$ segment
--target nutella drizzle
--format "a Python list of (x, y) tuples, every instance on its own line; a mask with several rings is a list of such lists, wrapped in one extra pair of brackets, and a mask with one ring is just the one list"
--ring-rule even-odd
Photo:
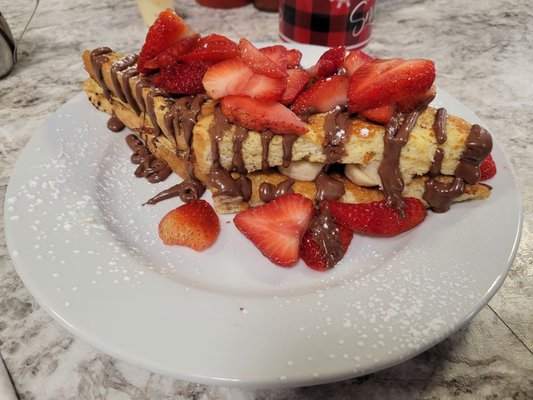
[(220, 159), (219, 143), (230, 126), (221, 111), (220, 104), (216, 104), (214, 111), (214, 118), (208, 130), (211, 138), (211, 142), (212, 164), (208, 179), (209, 183), (217, 189), (213, 196), (225, 195), (231, 197), (241, 197), (244, 201), (248, 201), (251, 196), (252, 185), (250, 179), (243, 175), (233, 178), (230, 172), (224, 169), (220, 164)]
[(438, 147), (435, 151), (434, 155), (434, 159), (431, 166), (429, 172), (432, 177), (439, 175), (441, 172), (441, 168), (445, 153), (443, 149)]
[(123, 59), (115, 63), (111, 68), (110, 73), (115, 93), (121, 101), (126, 103), (128, 100), (126, 97), (122, 86), (124, 83), (120, 84), (118, 78), (118, 72), (122, 72), (129, 68), (133, 67), (136, 63), (138, 59), (138, 54), (130, 54)]
[(155, 183), (163, 181), (173, 172), (166, 162), (158, 159), (150, 153), (149, 149), (145, 146), (141, 139), (134, 135), (132, 133), (126, 137), (126, 142), (132, 151), (131, 162), (138, 165), (137, 169), (135, 171), (135, 177), (144, 177), (151, 183)]
[(314, 240), (318, 245), (325, 259), (326, 264), (328, 268), (333, 268), (343, 257), (345, 252), (340, 237), (340, 231), (330, 213), (327, 203), (324, 203), (319, 214), (312, 219), (308, 228)]
[(296, 180), (289, 178), (276, 185), (266, 182), (262, 182), (259, 187), (259, 197), (262, 201), (266, 203), (271, 201), (277, 198), (287, 194), (294, 193), (293, 187), (292, 187)]
[(136, 100), (134, 98), (130, 84), (130, 80), (134, 77), (140, 75), (136, 68), (133, 67), (123, 72), (121, 81), (122, 85), (122, 89), (127, 102), (131, 107), (137, 115), (140, 115), (141, 111)]
[(381, 179), (383, 191), (385, 196), (387, 205), (396, 208), (400, 216), (404, 217), (402, 194), (404, 187), (404, 181), (399, 167), (401, 150), (407, 143), (409, 135), (414, 128), (419, 117), (426, 108), (428, 104), (424, 103), (416, 109), (405, 116), (402, 123), (400, 124), (403, 115), (397, 112), (387, 124), (385, 128), (383, 158), (378, 169), (378, 172)]
[(425, 190), (423, 194), (423, 198), (435, 212), (445, 212), (449, 209), (452, 202), (464, 193), (466, 187), (466, 183), (473, 184), (479, 181), (480, 171), (479, 166), (484, 159), (489, 155), (492, 149), (492, 139), (489, 133), (478, 125), (474, 124), (471, 128), (466, 141), (466, 147), (454, 172), (455, 177), (453, 181), (449, 183), (440, 182), (433, 178), (428, 180), (425, 185)]
[(146, 105), (145, 109), (150, 119), (155, 130), (155, 135), (157, 136), (161, 134), (161, 129), (157, 121), (157, 119), (154, 101), (154, 97), (168, 96), (167, 94), (159, 89), (154, 87), (148, 94), (146, 98)]
[(262, 172), (266, 172), (270, 167), (268, 160), (269, 150), (269, 146), (271, 141), (274, 136), (273, 132), (269, 130), (264, 130), (266, 131), (261, 132), (262, 154), (262, 161), (261, 166)]
[(289, 167), (290, 164), (292, 160), (292, 150), (294, 142), (298, 139), (298, 135), (290, 134), (284, 134), (282, 137), (282, 147), (283, 151), (282, 166), (286, 168)]
[(110, 131), (114, 132), (118, 132), (122, 131), (125, 127), (124, 123), (113, 113), (111, 117), (109, 119), (107, 123), (107, 126)]
[(323, 171), (322, 170), (314, 180), (316, 187), (316, 200), (319, 202), (323, 200), (328, 200), (335, 201), (341, 198), (345, 193), (344, 184), (340, 181), (330, 176)]
[(433, 126), (435, 137), (438, 144), (443, 144), (447, 139), (446, 128), (447, 114), (447, 110), (444, 108), (440, 108), (436, 111), (435, 120)]
[(244, 141), (247, 139), (249, 132), (247, 129), (237, 124), (235, 132), (233, 136), (233, 156), (230, 170), (241, 174), (246, 173), (245, 163), (244, 162), (242, 146)]
[(336, 108), (327, 114), (324, 121), (325, 144), (324, 148), (324, 152), (326, 156), (327, 163), (330, 164), (338, 162), (344, 154), (344, 145), (348, 139), (348, 136), (346, 130), (348, 117), (349, 117), (348, 113), (342, 113), (340, 108)]
[(105, 98), (109, 100), (111, 97), (111, 93), (103, 77), (102, 68), (103, 64), (110, 59), (105, 55), (113, 52), (109, 47), (101, 47), (93, 50), (90, 54), (90, 61), (97, 83), (102, 87)]

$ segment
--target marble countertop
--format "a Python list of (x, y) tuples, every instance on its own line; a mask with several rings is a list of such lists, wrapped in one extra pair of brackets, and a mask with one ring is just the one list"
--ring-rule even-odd
[[(406, 1), (378, 0), (373, 36), (367, 51), (379, 57), (429, 58), (435, 60), (439, 71), (438, 84), (471, 108), (486, 122), (512, 162), (523, 198), (524, 220), (522, 239), (512, 269), (500, 290), (469, 324), (439, 344), (416, 357), (399, 365), (370, 375), (336, 383), (305, 388), (277, 390), (253, 390), (208, 386), (180, 381), (137, 368), (98, 351), (68, 332), (38, 305), (16, 274), (6, 248), (3, 229), (0, 247), (0, 351), (20, 399), (276, 399), (349, 399), (353, 398), (436, 399), (450, 398), (533, 399), (533, 215), (533, 136), (530, 131), (533, 124), (533, 51), (533, 14), (528, 0), (467, 2), (458, 0)], [(79, 60), (82, 50), (107, 45), (118, 51), (135, 51), (143, 41), (146, 30), (134, 1), (49, 0), (41, 3), (33, 22), (20, 44), (19, 62), (11, 75), (0, 81), (0, 184), (2, 203), (12, 168), (22, 148), (47, 117), (63, 103), (79, 92), (85, 73)], [(259, 12), (251, 6), (225, 11), (209, 10), (196, 6), (193, 0), (176, 0), (176, 9), (203, 34), (215, 31), (235, 39), (245, 36), (254, 41), (277, 41), (277, 14)], [(30, 2), (2, 2), (0, 10), (18, 38), (30, 9)]]

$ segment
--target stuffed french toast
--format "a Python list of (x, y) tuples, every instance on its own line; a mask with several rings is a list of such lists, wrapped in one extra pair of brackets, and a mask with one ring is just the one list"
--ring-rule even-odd
[[(300, 257), (314, 269), (329, 269), (341, 259), (354, 232), (382, 236), (391, 236), (412, 228), (424, 219), (427, 209), (445, 213), (453, 202), (488, 198), (491, 187), (480, 182), (496, 172), (490, 154), (492, 147), (491, 135), (483, 128), (428, 105), (435, 96), (435, 66), (431, 60), (375, 59), (359, 50), (347, 53), (343, 47), (328, 49), (312, 67), (305, 68), (300, 64), (302, 53), (280, 45), (258, 48), (244, 38), (238, 43), (216, 33), (202, 37), (171, 10), (165, 10), (150, 29), (140, 54), (121, 55), (106, 47), (85, 51), (82, 59), (90, 76), (82, 86), (92, 104), (110, 115), (109, 129), (117, 131), (126, 126), (137, 135), (128, 135), (127, 142), (134, 153), (131, 160), (140, 165), (135, 174), (156, 182), (164, 179), (173, 171), (185, 180), (148, 200), (149, 205), (176, 195), (189, 204), (198, 202), (206, 188), (211, 192), (217, 213), (236, 213), (235, 224), (274, 264), (292, 266)], [(193, 233), (178, 207), (165, 217), (160, 226), (160, 235), (165, 243), (184, 244), (194, 248), (205, 248), (211, 243), (196, 247), (186, 243), (192, 237), (202, 237), (202, 230), (215, 225), (216, 212), (209, 215), (209, 221)], [(285, 235), (291, 238), (266, 238), (257, 226)], [(271, 250), (271, 242), (282, 242), (291, 248)], [(375, 219), (361, 223), (360, 209)]]

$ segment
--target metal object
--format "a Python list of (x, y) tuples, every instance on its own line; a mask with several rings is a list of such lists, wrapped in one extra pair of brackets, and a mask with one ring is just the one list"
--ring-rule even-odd
[(35, 4), (32, 12), (18, 40), (16, 42), (8, 24), (0, 12), (0, 79), (8, 75), (13, 69), (17, 61), (17, 43), (21, 40), (29, 25), (35, 13), (39, 3), (39, 0), (35, 0)]

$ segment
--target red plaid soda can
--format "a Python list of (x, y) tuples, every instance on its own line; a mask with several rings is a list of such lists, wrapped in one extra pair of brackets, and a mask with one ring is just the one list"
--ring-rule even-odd
[(374, 18), (375, 0), (281, 0), (279, 8), (280, 26), (280, 38), (287, 42), (295, 42), (333, 47), (344, 45), (348, 49), (362, 48), (370, 41), (372, 23)]

